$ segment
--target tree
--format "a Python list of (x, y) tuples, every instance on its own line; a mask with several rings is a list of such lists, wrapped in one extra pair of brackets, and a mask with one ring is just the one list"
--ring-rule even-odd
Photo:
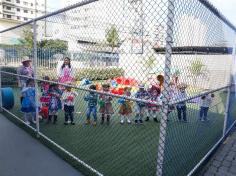
[(39, 42), (38, 43), (38, 47), (41, 48), (50, 49), (63, 50), (67, 50), (68, 48), (68, 43), (65, 41), (57, 39), (55, 40), (49, 39), (51, 40), (43, 40)]
[(114, 49), (117, 45), (118, 47), (119, 39), (119, 35), (117, 30), (115, 26), (113, 25), (107, 30), (106, 35), (106, 40), (111, 48), (112, 48), (112, 53)]
[(193, 85), (196, 86), (197, 82), (198, 79), (201, 78), (201, 77), (206, 79), (208, 76), (208, 70), (206, 66), (206, 65), (203, 64), (201, 60), (197, 59), (197, 60), (191, 62), (191, 64), (189, 68), (189, 70), (191, 74), (190, 76), (193, 78)]
[(22, 45), (26, 48), (32, 49), (33, 47), (33, 42), (34, 40), (33, 33), (32, 31), (28, 29), (29, 30), (25, 30), (23, 31), (23, 35), (22, 37), (24, 38), (19, 39), (20, 43), (20, 45)]
[(154, 55), (150, 55), (147, 59), (144, 60), (143, 65), (145, 69), (146, 75), (146, 79), (148, 79), (150, 75), (150, 73), (153, 69), (155, 67), (155, 63), (156, 59)]

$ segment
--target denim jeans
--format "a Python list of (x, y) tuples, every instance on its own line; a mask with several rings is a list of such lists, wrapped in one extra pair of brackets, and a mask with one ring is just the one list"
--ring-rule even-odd
[(90, 106), (89, 108), (88, 106), (87, 113), (87, 118), (89, 121), (91, 113), (93, 114), (94, 120), (95, 121), (97, 121), (97, 110), (96, 106)]
[(200, 107), (200, 121), (203, 117), (204, 120), (206, 120), (208, 111), (209, 109), (209, 107)]
[(186, 105), (184, 106), (177, 106), (178, 119), (181, 120), (182, 118), (182, 113), (183, 115), (183, 120), (186, 121), (187, 121), (186, 116), (186, 109), (187, 109)]

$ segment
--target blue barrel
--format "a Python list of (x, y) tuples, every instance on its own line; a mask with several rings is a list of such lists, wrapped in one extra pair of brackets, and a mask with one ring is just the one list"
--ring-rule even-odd
[(2, 97), (2, 106), (7, 109), (12, 109), (14, 106), (14, 100), (13, 89), (11, 88), (3, 88), (1, 89)]

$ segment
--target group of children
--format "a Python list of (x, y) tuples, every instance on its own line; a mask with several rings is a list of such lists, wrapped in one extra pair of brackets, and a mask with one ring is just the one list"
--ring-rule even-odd
[(42, 117), (47, 119), (47, 123), (50, 123), (52, 120), (54, 125), (57, 121), (58, 111), (63, 108), (65, 115), (65, 123), (63, 124), (67, 125), (69, 122), (73, 125), (75, 124), (74, 121), (74, 111), (75, 97), (78, 95), (77, 92), (73, 91), (70, 86), (66, 87), (64, 91), (63, 92), (60, 88), (59, 90), (58, 84), (50, 84), (47, 82), (42, 83), (41, 88), (42, 86), (42, 97), (41, 95), (40, 100), (41, 104), (40, 107), (37, 107), (35, 99), (35, 91), (34, 80), (32, 79), (28, 79), (26, 83), (26, 87), (22, 89), (21, 94), (22, 98), (21, 105), (21, 110), (24, 114), (25, 123), (30, 124), (30, 121), (34, 123), (35, 123), (36, 111), (38, 109), (39, 109), (39, 113)]
[[(118, 99), (120, 120), (121, 125), (122, 124), (126, 123), (131, 124), (131, 117), (134, 113), (135, 118), (134, 119), (135, 124), (143, 124), (144, 116), (147, 115), (145, 121), (149, 121), (151, 117), (156, 122), (158, 122), (158, 115), (160, 114), (162, 103), (161, 87), (153, 85), (147, 90), (144, 85), (139, 85), (139, 90), (136, 92), (134, 97), (131, 97), (131, 87), (124, 87), (124, 96)], [(58, 112), (61, 108), (64, 111), (65, 119), (64, 125), (70, 123), (74, 125), (75, 98), (79, 95), (76, 91), (72, 90), (71, 86), (67, 86), (63, 89), (56, 84), (52, 84), (45, 82), (41, 84), (42, 95), (40, 98), (41, 103), (39, 113), (43, 118), (47, 119), (47, 123), (53, 122), (54, 125), (57, 121)], [(83, 97), (87, 104), (86, 120), (85, 124), (92, 124), (95, 126), (97, 123), (97, 106), (99, 106), (99, 112), (101, 115), (101, 125), (106, 121), (108, 125), (114, 112), (113, 105), (113, 97), (110, 92), (110, 84), (102, 84), (102, 94), (97, 94), (95, 85), (90, 85), (88, 93)], [(30, 79), (27, 82), (26, 86), (22, 91), (22, 95), (21, 110), (24, 114), (26, 123), (29, 123), (31, 117), (33, 122), (35, 122), (35, 118), (36, 108), (34, 80)], [(179, 121), (187, 122), (186, 112), (187, 110), (186, 101), (187, 95), (185, 90), (188, 86), (181, 84), (176, 87), (171, 87), (169, 94), (169, 103), (173, 100), (183, 100), (176, 104), (177, 113)], [(212, 102), (214, 94), (202, 96), (200, 102), (200, 120), (203, 121), (207, 120), (207, 113)], [(169, 106), (168, 113), (170, 113), (174, 108), (174, 106)], [(45, 80), (49, 80), (49, 78), (45, 76)], [(91, 115), (93, 115), (93, 121), (91, 121)]]

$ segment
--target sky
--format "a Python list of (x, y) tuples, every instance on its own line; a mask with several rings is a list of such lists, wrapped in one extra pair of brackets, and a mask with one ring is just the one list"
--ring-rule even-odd
[(230, 22), (236, 26), (236, 0), (210, 0), (211, 3), (226, 17)]
[[(234, 24), (236, 27), (236, 0), (208, 0), (228, 19), (232, 24)], [(48, 9), (51, 11), (53, 11), (57, 10), (62, 7), (62, 1), (67, 1), (65, 0), (47, 0)]]

